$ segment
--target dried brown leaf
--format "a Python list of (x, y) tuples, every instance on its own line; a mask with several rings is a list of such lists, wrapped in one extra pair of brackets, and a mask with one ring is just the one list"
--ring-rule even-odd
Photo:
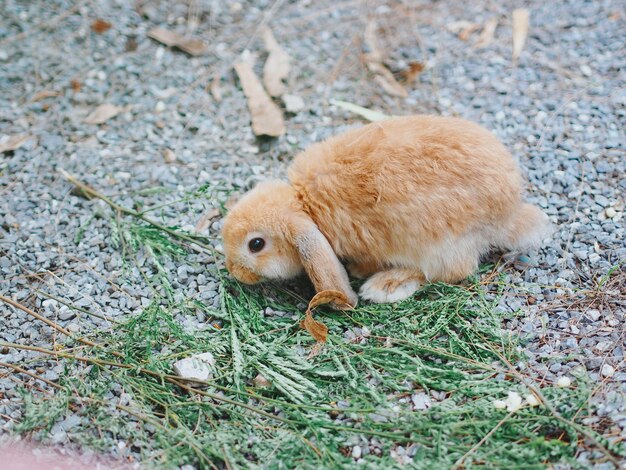
[(28, 135), (16, 135), (12, 136), (5, 136), (0, 139), (0, 153), (10, 152), (18, 149), (31, 137)]
[(335, 303), (341, 305), (349, 305), (346, 295), (339, 291), (331, 290), (325, 290), (320, 292), (319, 292), (313, 297), (309, 303), (308, 310), (312, 310), (318, 307), (318, 306), (330, 303)]
[(195, 56), (199, 56), (205, 54), (207, 50), (206, 46), (201, 40), (195, 39), (184, 39), (177, 43), (175, 47), (185, 52), (190, 55)]
[(376, 26), (374, 22), (369, 22), (364, 33), (364, 40), (369, 52), (363, 55), (368, 69), (374, 76), (374, 78), (384, 91), (391, 95), (395, 96), (404, 97), (408, 96), (407, 90), (399, 83), (395, 79), (391, 71), (384, 66), (382, 53), (379, 48), (376, 33)]
[(157, 41), (169, 47), (174, 47), (180, 41), (183, 39), (179, 34), (159, 27), (156, 27), (147, 32), (148, 37)]
[(452, 22), (447, 24), (446, 27), (449, 31), (455, 34), (462, 40), (467, 41), (472, 34), (479, 29), (480, 29), (481, 25), (477, 23), (474, 23), (464, 20)]
[(211, 82), (210, 89), (211, 94), (215, 100), (215, 101), (219, 103), (222, 99), (222, 92), (220, 84), (221, 79), (219, 74), (216, 74), (213, 78)]
[(424, 70), (425, 66), (422, 62), (410, 62), (406, 68), (397, 72), (396, 76), (400, 77), (399, 78), (400, 82), (408, 84), (412, 83), (423, 70)]
[(197, 223), (194, 229), (195, 233), (201, 233), (208, 229), (213, 219), (214, 219), (220, 215), (219, 210), (214, 208), (203, 214)]
[(307, 310), (305, 317), (300, 323), (300, 327), (307, 330), (316, 341), (322, 342), (326, 342), (328, 333), (328, 327), (322, 323), (315, 320), (314, 319), (310, 310)]
[(480, 29), (480, 24), (474, 23), (472, 23), (466, 27), (461, 30), (458, 35), (458, 38), (463, 41), (468, 41), (472, 34)]
[(73, 91), (75, 92), (79, 92), (81, 89), (82, 85), (80, 81), (76, 79), (72, 79), (70, 82), (70, 85)]
[(333, 290), (326, 290), (318, 293), (313, 297), (309, 303), (304, 319), (301, 321), (300, 326), (305, 329), (319, 342), (326, 342), (328, 333), (328, 328), (322, 323), (317, 321), (313, 318), (312, 311), (319, 306), (325, 304), (332, 303), (344, 306), (350, 307), (347, 297), (341, 292)]
[(267, 136), (277, 137), (285, 134), (285, 126), (283, 116), (281, 110), (272, 100), (263, 87), (260, 81), (254, 72), (250, 63), (245, 61), (241, 61), (234, 66), (240, 81), (243, 91), (247, 98), (248, 106), (251, 116), (253, 133), (258, 136), (266, 135)]
[(61, 93), (51, 90), (42, 90), (36, 93), (35, 93), (31, 99), (31, 102), (36, 102), (47, 98), (56, 97), (60, 95)]
[(515, 62), (518, 59), (523, 49), (527, 37), (529, 26), (529, 10), (524, 8), (516, 9), (512, 12), (513, 31), (513, 48), (512, 57)]
[(122, 108), (116, 106), (109, 103), (105, 103), (100, 105), (85, 118), (84, 123), (89, 124), (101, 124), (112, 118), (121, 112)]
[(474, 47), (478, 48), (482, 48), (488, 46), (493, 40), (494, 36), (497, 25), (497, 18), (490, 18), (485, 24), (482, 31), (479, 36), (475, 44), (474, 43)]
[(198, 56), (207, 52), (207, 47), (203, 42), (197, 39), (187, 38), (173, 31), (167, 30), (163, 28), (157, 27), (152, 29), (148, 32), (148, 36), (153, 39), (169, 47), (175, 47), (193, 56)]
[(98, 34), (102, 34), (108, 30), (112, 27), (112, 24), (108, 22), (101, 19), (96, 19), (91, 25), (91, 29)]
[(287, 91), (283, 81), (287, 79), (290, 69), (290, 58), (286, 51), (278, 44), (274, 37), (272, 32), (269, 28), (265, 28), (263, 32), (263, 38), (265, 47), (269, 54), (264, 66), (263, 73), (263, 81), (267, 90), (271, 96), (277, 97), (281, 96)]

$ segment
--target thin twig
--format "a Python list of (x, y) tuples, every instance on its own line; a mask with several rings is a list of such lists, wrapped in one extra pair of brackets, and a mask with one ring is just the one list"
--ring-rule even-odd
[(514, 367), (499, 351), (493, 350), (494, 354), (500, 357), (501, 361), (508, 366), (509, 372), (534, 393), (557, 420), (575, 429), (591, 441), (617, 468), (621, 468), (621, 463), (613, 454), (610, 450), (605, 447), (593, 434), (584, 427), (578, 425), (574, 422), (562, 416), (558, 410), (552, 405), (538, 387), (536, 387), (531, 383), (521, 374)]
[(2, 362), (0, 362), (0, 367), (9, 368), (14, 370), (17, 372), (27, 375), (45, 383), (50, 386), (58, 389), (62, 389), (61, 386), (49, 380), (44, 378), (33, 372), (24, 369), (14, 364)]
[(184, 240), (191, 243), (191, 248), (199, 252), (204, 252), (196, 247), (201, 247), (208, 251), (214, 256), (216, 250), (209, 244), (200, 241), (201, 237), (197, 237), (179, 232), (151, 219), (142, 213), (126, 207), (119, 205), (103, 194), (99, 192), (90, 186), (78, 180), (77, 178), (63, 170), (60, 170), (61, 174), (70, 182), (80, 189), (84, 193), (89, 196), (102, 200), (113, 209), (118, 212), (135, 217), (176, 238)]
[(28, 36), (33, 35), (46, 28), (50, 28), (76, 12), (83, 2), (79, 0), (75, 5), (50, 20), (45, 20), (40, 22), (27, 30), (10, 37), (5, 38), (0, 42), (0, 46), (22, 39)]
[(477, 443), (466, 453), (452, 465), (451, 469), (455, 469), (462, 465), (465, 459), (475, 452), (480, 446), (486, 442), (488, 438), (492, 436), (506, 421), (508, 419), (512, 416), (515, 411), (511, 411), (496, 424), (493, 429), (492, 429)]
[(0, 301), (4, 302), (20, 310), (45, 323), (57, 331), (62, 334), (78, 341), (86, 345), (91, 346), (98, 346), (97, 344), (91, 341), (84, 338), (77, 338), (69, 331), (62, 327), (56, 323), (41, 315), (37, 313), (25, 306), (5, 296), (0, 295)]

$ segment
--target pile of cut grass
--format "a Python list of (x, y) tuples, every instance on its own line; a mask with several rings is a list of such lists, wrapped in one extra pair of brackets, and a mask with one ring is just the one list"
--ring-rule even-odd
[[(540, 385), (519, 374), (511, 364), (523, 357), (523, 347), (506, 331), (501, 330), (502, 315), (496, 307), (499, 294), (487, 293), (477, 281), (461, 286), (431, 284), (413, 298), (395, 305), (364, 305), (350, 312), (321, 311), (316, 314), (329, 328), (329, 341), (319, 350), (310, 335), (298, 326), (306, 304), (290, 291), (270, 287), (242, 288), (221, 273), (220, 308), (210, 308), (195, 299), (176, 303), (160, 257), (184, 257), (183, 246), (171, 228), (166, 234), (141, 221), (118, 227), (114, 238), (132, 261), (137, 249), (154, 257), (155, 270), (144, 277), (158, 286), (152, 304), (132, 319), (91, 337), (96, 347), (68, 343), (62, 357), (68, 372), (60, 378), (52, 395), (24, 389), (24, 415), (15, 430), (44, 434), (67, 415), (78, 413), (83, 419), (81, 425), (68, 432), (74, 441), (104, 449), (121, 440), (142, 455), (143, 464), (167, 467), (189, 464), (202, 468), (337, 468), (354, 466), (361, 458), (368, 468), (394, 468), (408, 462), (415, 468), (489, 467), (536, 468), (551, 463), (573, 463), (582, 433), (607, 443), (575, 422), (590, 393), (583, 376), (570, 389)], [(213, 378), (205, 385), (184, 383), (172, 375), (172, 363), (181, 358), (210, 351), (217, 360)], [(514, 390), (524, 397), (533, 390), (547, 403), (510, 413), (495, 408), (492, 403)], [(191, 315), (200, 310), (209, 318), (206, 329), (189, 334), (173, 317), (182, 310)], [(424, 392), (432, 406), (414, 410), (411, 395)]]

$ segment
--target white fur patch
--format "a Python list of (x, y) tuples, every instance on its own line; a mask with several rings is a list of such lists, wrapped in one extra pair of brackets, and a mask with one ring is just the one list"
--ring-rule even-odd
[(302, 272), (302, 267), (289, 258), (285, 257), (278, 257), (280, 258), (275, 258), (266, 263), (262, 272), (262, 276), (268, 279), (290, 279), (298, 275)]
[(420, 286), (419, 282), (413, 280), (407, 281), (401, 284), (394, 289), (388, 289), (384, 288), (384, 278), (388, 278), (388, 273), (382, 272), (374, 275), (367, 280), (362, 286), (359, 292), (360, 296), (364, 299), (376, 303), (392, 303), (401, 301), (407, 299), (417, 291)]

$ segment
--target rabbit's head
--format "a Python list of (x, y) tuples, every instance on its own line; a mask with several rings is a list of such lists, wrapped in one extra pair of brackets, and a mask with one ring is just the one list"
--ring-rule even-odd
[(350, 287), (347, 275), (329, 243), (312, 220), (301, 208), (292, 187), (286, 183), (278, 181), (268, 181), (259, 184), (245, 195), (234, 205), (225, 218), (222, 231), (227, 269), (238, 280), (247, 284), (254, 284), (264, 280), (293, 278), (304, 270), (308, 275), (318, 292), (329, 289), (343, 291), (352, 306), (357, 304), (357, 296)]

